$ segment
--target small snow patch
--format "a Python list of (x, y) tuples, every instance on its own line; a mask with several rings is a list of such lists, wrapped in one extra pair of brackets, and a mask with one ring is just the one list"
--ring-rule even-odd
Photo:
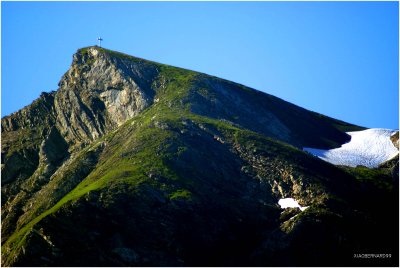
[(282, 209), (289, 208), (294, 208), (298, 207), (301, 211), (304, 211), (309, 206), (305, 207), (300, 206), (298, 202), (292, 198), (283, 198), (278, 201), (278, 203), (281, 207)]
[(361, 165), (371, 168), (377, 167), (382, 163), (392, 158), (398, 154), (398, 150), (393, 144), (390, 138), (393, 133), (393, 130), (387, 129), (369, 129), (361, 131), (347, 132), (351, 137), (351, 140), (347, 143), (338, 148), (327, 150), (311, 148), (304, 148), (302, 149), (326, 161), (336, 165), (344, 165), (354, 167)]

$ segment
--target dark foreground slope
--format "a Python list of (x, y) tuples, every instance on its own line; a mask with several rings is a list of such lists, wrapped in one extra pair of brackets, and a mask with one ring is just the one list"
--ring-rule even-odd
[[(398, 202), (398, 175), (392, 174), (395, 162), (374, 170), (359, 168), (338, 168), (302, 152), (301, 147), (332, 147), (347, 142), (348, 136), (343, 132), (361, 128), (311, 112), (274, 97), (234, 83), (203, 74), (151, 62), (96, 47), (89, 47), (76, 52), (71, 69), (64, 75), (56, 92), (45, 93), (31, 105), (2, 120), (2, 264), (14, 266), (212, 266), (347, 265), (398, 265)], [(293, 209), (282, 210), (276, 203), (283, 197), (293, 197), (303, 206), (310, 206), (304, 211)], [(357, 253), (388, 253), (392, 258), (368, 259), (353, 258)]]

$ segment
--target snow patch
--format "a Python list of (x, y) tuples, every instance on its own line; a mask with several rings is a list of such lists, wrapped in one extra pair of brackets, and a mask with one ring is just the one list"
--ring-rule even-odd
[(336, 165), (344, 165), (354, 167), (361, 165), (371, 168), (377, 167), (382, 163), (394, 157), (398, 154), (398, 149), (393, 144), (390, 138), (395, 132), (389, 129), (382, 129), (374, 128), (361, 131), (347, 132), (351, 137), (351, 139), (348, 143), (344, 144), (339, 148), (328, 150), (309, 148), (306, 147), (302, 149), (326, 161)]
[(304, 210), (309, 207), (304, 207), (300, 206), (298, 202), (292, 198), (283, 198), (278, 201), (278, 203), (281, 207), (282, 209), (289, 208), (294, 208), (298, 207), (301, 211), (305, 211)]

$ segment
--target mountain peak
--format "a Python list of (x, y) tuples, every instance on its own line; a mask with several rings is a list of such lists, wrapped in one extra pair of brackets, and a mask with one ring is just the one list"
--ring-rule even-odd
[(93, 56), (97, 56), (99, 54), (117, 55), (118, 54), (122, 56), (133, 58), (134, 58), (133, 56), (129, 55), (119, 52), (95, 45), (96, 46), (91, 46), (85, 47), (78, 49), (76, 53), (73, 55), (82, 54), (80, 55), (89, 54)]
[(79, 49), (77, 51), (73, 56), (71, 67), (67, 73), (67, 77), (64, 76), (60, 83), (62, 83), (64, 78), (69, 78), (72, 82), (74, 77), (89, 75), (90, 76), (89, 72), (93, 75), (103, 76), (110, 75), (108, 72), (110, 68), (121, 71), (127, 71), (126, 69), (133, 66), (135, 63), (138, 64), (148, 63), (148, 61), (131, 56), (118, 52), (110, 50), (96, 46), (92, 46)]
[[(133, 61), (134, 62), (143, 62), (152, 63), (156, 65), (159, 63), (149, 61), (141, 58), (130, 55), (120, 52), (112, 50), (102, 47), (100, 47), (96, 45), (96, 46), (83, 47), (83, 48), (78, 49), (76, 53), (73, 55), (73, 59), (79, 59), (83, 57), (87, 57), (89, 59), (102, 58), (106, 57), (110, 59), (112, 58), (116, 59)], [(79, 61), (79, 63), (85, 63), (80, 61)]]
[[(386, 226), (397, 223), (393, 213), (381, 214), (381, 208), (392, 201), (391, 188), (381, 189), (379, 198), (370, 199), (375, 184), (385, 188), (391, 179), (389, 173), (393, 163), (386, 163), (386, 170), (374, 172), (374, 184), (361, 184), (364, 175), (371, 172), (357, 169), (348, 171), (325, 162), (302, 151), (301, 147), (324, 148), (338, 147), (351, 138), (346, 132), (363, 128), (312, 112), (265, 93), (216, 77), (149, 61), (99, 47), (86, 47), (74, 54), (71, 66), (62, 78), (57, 91), (43, 95), (30, 105), (2, 120), (2, 265), (10, 266), (229, 266), (233, 264), (241, 266), (314, 266), (343, 264), (354, 264), (352, 245), (358, 245), (359, 252), (374, 252), (376, 244), (385, 245), (395, 229)], [(301, 209), (284, 210), (278, 206), (278, 199), (294, 199)], [(369, 229), (379, 218), (387, 235)], [(379, 233), (376, 238), (360, 240), (366, 233)], [(377, 208), (376, 214), (369, 214), (371, 207)], [(378, 215), (365, 225), (370, 215)]]
[[(137, 115), (153, 104), (161, 100), (157, 105), (165, 105), (167, 109), (187, 110), (192, 113), (227, 121), (291, 144), (299, 147), (332, 148), (350, 139), (345, 131), (358, 130), (362, 128), (336, 120), (314, 113), (270, 95), (232, 82), (204, 74), (146, 60), (119, 52), (96, 46), (90, 46), (79, 49), (74, 55), (71, 66), (59, 82), (59, 88), (46, 106), (54, 105), (51, 115), (66, 139), (73, 143), (92, 141), (121, 125), (129, 119)], [(23, 125), (23, 120), (15, 118), (7, 121), (20, 121)], [(308, 130), (314, 128), (314, 133)]]

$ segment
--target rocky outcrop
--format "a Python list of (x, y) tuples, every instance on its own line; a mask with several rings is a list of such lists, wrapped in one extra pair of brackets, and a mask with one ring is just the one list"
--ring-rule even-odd
[(149, 106), (153, 102), (154, 91), (151, 87), (154, 79), (157, 75), (156, 67), (139, 61), (135, 62), (106, 53), (102, 49), (91, 47), (79, 51), (74, 55), (72, 66), (59, 83), (60, 88), (55, 97), (55, 108), (57, 115), (57, 125), (67, 140), (72, 142), (78, 140), (84, 142), (89, 142), (95, 140), (139, 113)]
[(55, 92), (48, 93), (42, 92), (39, 98), (31, 104), (16, 112), (8, 116), (5, 116), (1, 121), (1, 127), (2, 133), (6, 133), (19, 130), (20, 129), (30, 129), (37, 128), (40, 126), (51, 125), (54, 116), (53, 109), (54, 98)]
[(52, 127), (46, 137), (41, 144), (39, 153), (39, 157), (40, 161), (48, 165), (52, 165), (56, 166), (61, 160), (68, 156), (68, 146), (66, 142), (59, 132), (57, 128)]

